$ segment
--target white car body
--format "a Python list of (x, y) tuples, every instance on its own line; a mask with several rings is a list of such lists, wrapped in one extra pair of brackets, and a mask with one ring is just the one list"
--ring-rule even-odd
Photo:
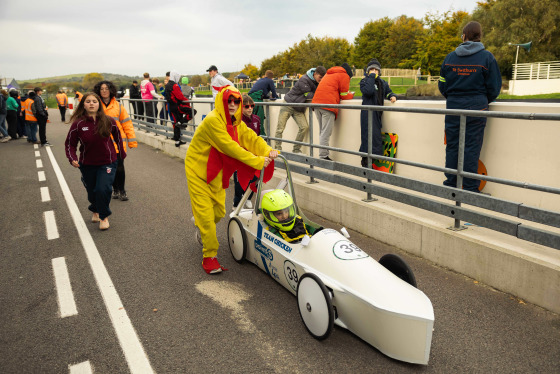
[[(332, 229), (322, 229), (299, 243), (289, 243), (267, 230), (268, 225), (259, 213), (260, 188), (255, 209), (241, 209), (248, 196), (247, 192), (236, 210), (231, 214), (228, 229), (228, 239), (232, 253), (238, 262), (246, 259), (256, 265), (295, 295), (298, 295), (298, 284), (304, 274), (315, 274), (326, 287), (334, 313), (334, 324), (347, 329), (388, 356), (401, 361), (426, 365), (429, 359), (434, 321), (433, 307), (428, 297), (420, 290), (398, 277), (355, 245), (339, 231)], [(305, 309), (300, 305), (300, 314), (311, 334), (315, 336), (304, 318)], [(288, 170), (288, 181), (292, 189)], [(311, 317), (321, 319), (321, 315)]]

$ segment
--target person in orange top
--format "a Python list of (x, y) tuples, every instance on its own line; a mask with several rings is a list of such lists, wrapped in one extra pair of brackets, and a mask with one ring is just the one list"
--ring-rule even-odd
[[(123, 144), (123, 148), (126, 153), (126, 148), (124, 142), (128, 143), (128, 148), (137, 148), (138, 144), (136, 140), (135, 132), (129, 115), (123, 105), (116, 100), (117, 89), (113, 83), (109, 81), (101, 81), (95, 85), (93, 91), (101, 97), (102, 106), (106, 115), (114, 119), (120, 131)], [(125, 178), (124, 157), (119, 152), (116, 174), (113, 184), (113, 193), (112, 198), (127, 202), (128, 198), (125, 188)], [(120, 151), (115, 143), (115, 148)]]
[(25, 116), (27, 139), (28, 143), (39, 144), (41, 143), (37, 140), (37, 136), (38, 124), (37, 119), (32, 112), (32, 106), (36, 97), (35, 91), (30, 91), (28, 94), (28, 98), (22, 102), (22, 110), (24, 110)]
[[(328, 69), (326, 74), (322, 79), (315, 92), (312, 103), (317, 104), (339, 104), (341, 100), (349, 100), (353, 98), (353, 93), (349, 92), (350, 82), (350, 78), (353, 76), (351, 68), (346, 62), (340, 66), (336, 66)], [(316, 108), (315, 111), (320, 130), (320, 145), (328, 147), (331, 134), (334, 126), (334, 122), (338, 114), (338, 109), (334, 108)], [(329, 157), (329, 151), (326, 149), (319, 149), (319, 157), (331, 161)]]
[(62, 122), (65, 122), (65, 116), (66, 110), (68, 106), (68, 98), (66, 94), (61, 90), (59, 90), (56, 96), (57, 103), (60, 113)]

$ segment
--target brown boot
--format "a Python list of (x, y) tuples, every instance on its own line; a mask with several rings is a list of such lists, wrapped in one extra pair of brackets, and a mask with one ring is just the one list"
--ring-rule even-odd
[(106, 219), (100, 220), (99, 227), (100, 230), (106, 230), (110, 227), (108, 219), (108, 217), (104, 218)]

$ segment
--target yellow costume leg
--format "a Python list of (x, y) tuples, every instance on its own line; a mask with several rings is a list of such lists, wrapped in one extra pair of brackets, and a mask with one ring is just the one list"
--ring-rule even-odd
[(201, 179), (195, 176), (187, 175), (187, 179), (192, 210), (195, 221), (195, 225), (199, 228), (203, 245), (203, 257), (216, 257), (219, 246), (216, 231), (216, 225), (225, 215), (225, 192), (219, 183), (218, 187), (212, 183), (209, 185)]

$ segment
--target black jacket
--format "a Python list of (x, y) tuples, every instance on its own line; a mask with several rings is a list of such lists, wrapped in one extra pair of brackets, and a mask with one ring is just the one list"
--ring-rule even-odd
[[(317, 90), (318, 83), (312, 79), (307, 75), (303, 75), (295, 84), (293, 88), (284, 96), (285, 103), (303, 103), (307, 100), (313, 98), (316, 88)], [(292, 108), (299, 112), (305, 112), (306, 108), (302, 107)]]
[(133, 99), (141, 99), (140, 87), (137, 85), (138, 86), (131, 85), (130, 88), (130, 98)]
[(48, 117), (48, 113), (46, 110), (46, 106), (44, 101), (41, 97), (37, 95), (32, 105), (32, 111), (35, 116), (37, 116)]

